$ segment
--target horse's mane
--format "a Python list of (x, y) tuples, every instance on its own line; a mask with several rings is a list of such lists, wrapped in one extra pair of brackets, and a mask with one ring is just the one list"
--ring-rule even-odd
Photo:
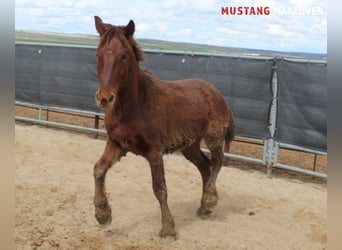
[(125, 27), (123, 26), (114, 26), (109, 24), (105, 24), (106, 31), (101, 39), (100, 46), (104, 45), (113, 39), (113, 37), (117, 35), (122, 42), (125, 43), (124, 40), (126, 40), (130, 46), (131, 46), (134, 53), (137, 61), (143, 61), (144, 59), (144, 54), (142, 50), (139, 45), (133, 37), (133, 35), (131, 35), (127, 37), (125, 34)]

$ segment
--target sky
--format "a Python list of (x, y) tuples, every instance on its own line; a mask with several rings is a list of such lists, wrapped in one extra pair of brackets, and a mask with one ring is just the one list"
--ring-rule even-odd
[[(212, 45), (295, 52), (327, 53), (327, 0), (139, 0), (126, 0), (122, 1), (108, 0), (60, 0), (56, 1), (42, 0), (15, 0), (15, 30), (35, 30), (68, 33), (95, 34), (94, 15), (100, 16), (104, 22), (116, 25), (126, 25), (130, 19), (134, 20), (136, 27), (135, 38), (145, 38), (181, 42), (189, 42)], [(222, 14), (222, 7), (248, 7), (247, 14), (243, 8), (243, 15)], [(270, 9), (269, 15), (250, 15), (251, 7), (261, 7)]]

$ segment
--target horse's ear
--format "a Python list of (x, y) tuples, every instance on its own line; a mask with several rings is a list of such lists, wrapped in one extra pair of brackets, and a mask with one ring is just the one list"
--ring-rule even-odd
[(125, 34), (127, 38), (133, 35), (133, 34), (135, 30), (135, 24), (133, 20), (130, 20), (128, 24), (125, 28)]
[(103, 35), (106, 30), (105, 25), (102, 21), (102, 19), (100, 17), (96, 16), (94, 16), (96, 29), (97, 31), (100, 35), (101, 36)]

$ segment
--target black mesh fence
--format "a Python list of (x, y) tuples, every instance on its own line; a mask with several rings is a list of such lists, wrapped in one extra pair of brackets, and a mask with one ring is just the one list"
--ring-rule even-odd
[(17, 44), (15, 48), (16, 68), (15, 79), (16, 77), (15, 100), (42, 105), (93, 111), (100, 111), (95, 104), (95, 92), (97, 88), (97, 79), (96, 64), (95, 49), (91, 49), (71, 47), (45, 46), (41, 45), (27, 45)]
[(277, 63), (278, 67), (277, 71), (278, 77), (278, 107), (277, 118), (278, 116), (276, 138), (281, 142), (309, 148), (321, 150), (327, 148), (327, 71), (326, 64), (311, 63), (303, 62), (297, 62), (282, 60)]
[(241, 136), (256, 138), (262, 138), (268, 135), (268, 130), (267, 126), (268, 122), (269, 110), (272, 98), (271, 83), (271, 67), (274, 60), (259, 60), (243, 58), (215, 57), (211, 56), (151, 53), (145, 53), (146, 59), (142, 65), (151, 70), (157, 76), (162, 79), (175, 80), (186, 78), (201, 78), (210, 82), (220, 90), (233, 110), (237, 125), (237, 134)]
[[(186, 78), (202, 78), (212, 83), (223, 93), (235, 116), (238, 135), (250, 138), (261, 139), (269, 136), (269, 124), (270, 108), (273, 96), (272, 91), (272, 66), (274, 62), (273, 58), (269, 59), (246, 58), (175, 53), (155, 52), (147, 51), (145, 55), (145, 61), (140, 64), (161, 79), (174, 80)], [(16, 44), (16, 80), (15, 95), (16, 101), (31, 103), (47, 106), (63, 107), (97, 112), (101, 111), (95, 104), (94, 96), (97, 88), (97, 78), (95, 48), (84, 48), (42, 45)], [(277, 62), (279, 99), (276, 138), (282, 142), (326, 151), (326, 105), (327, 101), (326, 90), (326, 65), (297, 63), (282, 60)]]

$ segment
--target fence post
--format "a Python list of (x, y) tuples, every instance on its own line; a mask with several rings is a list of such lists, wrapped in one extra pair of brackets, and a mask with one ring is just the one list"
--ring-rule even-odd
[(272, 168), (276, 165), (278, 158), (279, 144), (275, 139), (275, 134), (277, 126), (277, 115), (278, 97), (278, 93), (277, 70), (277, 66), (276, 64), (278, 59), (274, 57), (274, 62), (272, 66), (272, 91), (273, 97), (271, 106), (269, 114), (270, 114), (269, 119), (269, 126), (268, 126), (270, 134), (269, 138), (266, 138), (264, 142), (264, 151), (263, 160), (267, 167), (267, 177), (271, 177)]
[(267, 168), (266, 172), (268, 177), (271, 177), (272, 170), (273, 166), (275, 166), (277, 162), (278, 156), (279, 147), (279, 143), (273, 138), (268, 138), (265, 140), (264, 147), (264, 159), (263, 159), (265, 163)]
[(42, 120), (42, 108), (39, 104), (38, 111), (38, 119), (39, 121)]

